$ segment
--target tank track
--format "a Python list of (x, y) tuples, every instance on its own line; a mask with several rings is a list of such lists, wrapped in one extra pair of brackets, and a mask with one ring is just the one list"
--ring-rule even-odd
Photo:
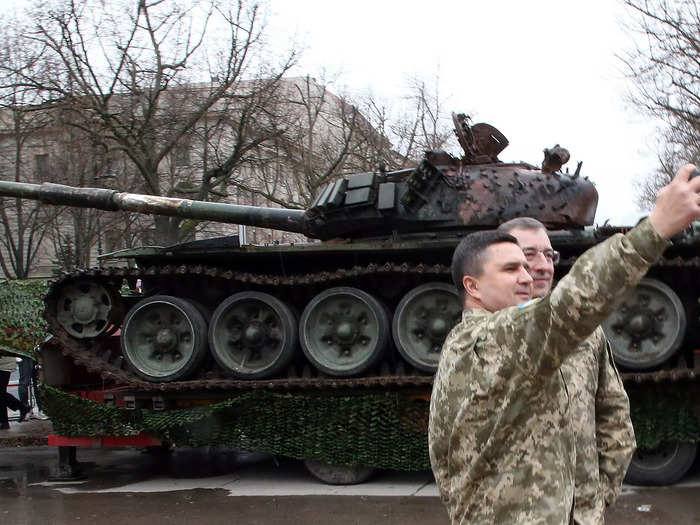
[[(373, 376), (352, 378), (334, 378), (325, 376), (306, 366), (301, 373), (291, 366), (284, 378), (257, 380), (237, 380), (223, 377), (212, 371), (190, 380), (158, 383), (144, 381), (129, 370), (121, 356), (116, 356), (101, 343), (101, 338), (83, 341), (71, 337), (61, 326), (47, 307), (44, 311), (44, 317), (63, 355), (105, 380), (123, 386), (145, 391), (245, 390), (256, 389), (279, 390), (334, 390), (375, 389), (391, 387), (404, 388), (423, 388), (432, 386), (433, 375), (425, 375), (402, 363), (392, 367), (386, 361), (378, 368), (379, 373)], [(386, 262), (327, 271), (288, 276), (258, 274), (247, 272), (236, 272), (226, 268), (198, 264), (154, 266), (139, 268), (94, 268), (65, 274), (53, 282), (46, 296), (46, 303), (51, 304), (57, 289), (67, 281), (78, 278), (90, 278), (106, 281), (147, 278), (157, 275), (197, 275), (259, 285), (306, 285), (382, 273), (395, 273), (446, 276), (451, 273), (448, 266)], [(675, 369), (646, 372), (624, 372), (620, 374), (625, 383), (663, 383), (697, 379), (700, 375), (700, 367), (689, 367), (682, 358)], [(700, 257), (686, 258), (661, 259), (655, 267), (700, 267)], [(572, 257), (561, 261), (561, 266), (571, 266), (576, 259)]]
[[(432, 385), (432, 376), (416, 372), (411, 366), (400, 363), (394, 367), (385, 362), (378, 367), (380, 373), (374, 376), (338, 379), (325, 376), (306, 366), (299, 374), (295, 367), (289, 367), (285, 378), (258, 380), (240, 380), (228, 379), (211, 372), (202, 377), (187, 380), (162, 383), (152, 383), (143, 380), (131, 372), (121, 356), (114, 356), (110, 350), (104, 348), (99, 337), (91, 341), (78, 340), (69, 335), (47, 308), (43, 312), (50, 331), (58, 342), (61, 352), (75, 363), (98, 375), (104, 380), (146, 391), (227, 390), (267, 389), (271, 390), (312, 389), (355, 389), (424, 387)], [(113, 268), (81, 270), (65, 274), (59, 279), (53, 282), (46, 296), (46, 303), (51, 304), (55, 299), (55, 291), (65, 282), (78, 278), (88, 278), (107, 281), (147, 278), (158, 275), (197, 275), (259, 285), (306, 285), (382, 273), (409, 273), (425, 275), (450, 275), (450, 268), (444, 265), (411, 265), (407, 263), (371, 263), (364, 266), (356, 266), (331, 272), (325, 271), (292, 276), (268, 275), (234, 271), (214, 266), (194, 265), (170, 265), (139, 268)]]

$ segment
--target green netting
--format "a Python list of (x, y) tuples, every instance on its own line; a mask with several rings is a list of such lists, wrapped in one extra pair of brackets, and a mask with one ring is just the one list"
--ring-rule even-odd
[(424, 470), (430, 468), (427, 450), (427, 426), (429, 405), (426, 400), (396, 393), (340, 396), (300, 393), (275, 393), (263, 391), (251, 391), (210, 406), (175, 410), (157, 411), (142, 409), (130, 410), (86, 400), (47, 386), (41, 386), (44, 410), (52, 420), (55, 433), (63, 436), (134, 435), (142, 432), (168, 440), (178, 446), (215, 446), (265, 452), (300, 459), (315, 459), (337, 465), (359, 465), (402, 470)]
[[(214, 446), (264, 452), (300, 459), (316, 459), (334, 464), (361, 465), (402, 470), (422, 470), (430, 468), (427, 450), (427, 425), (429, 405), (425, 399), (395, 392), (342, 396), (301, 393), (274, 393), (266, 391), (251, 391), (210, 406), (164, 411), (142, 409), (130, 410), (86, 400), (42, 384), (41, 391), (45, 411), (52, 419), (55, 433), (64, 436), (136, 435), (143, 432), (169, 441), (178, 446)], [(632, 418), (639, 448), (653, 449), (663, 441), (674, 440), (693, 442), (700, 441), (700, 424), (689, 395), (676, 391), (654, 390), (631, 392)]]
[(695, 392), (685, 392), (682, 382), (671, 385), (665, 385), (664, 389), (656, 388), (629, 392), (631, 411), (631, 416), (635, 432), (638, 448), (645, 449), (652, 449), (658, 446), (662, 441), (671, 441), (694, 442), (700, 441), (700, 423), (697, 413), (698, 403), (695, 399), (699, 395)]
[(16, 355), (24, 355), (36, 359), (34, 348), (47, 337), (46, 324), (41, 314), (43, 307), (43, 296), (47, 289), (47, 282), (42, 280), (26, 281), (0, 281), (0, 351)]

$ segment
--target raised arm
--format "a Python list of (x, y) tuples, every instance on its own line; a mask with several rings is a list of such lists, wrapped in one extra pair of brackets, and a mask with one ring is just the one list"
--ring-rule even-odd
[[(530, 328), (524, 338), (518, 333), (518, 340), (511, 341), (507, 332), (502, 333), (502, 342), (520, 346), (526, 359), (520, 364), (532, 374), (551, 374), (560, 366), (562, 361), (611, 314), (662, 254), (668, 244), (668, 238), (683, 230), (694, 220), (700, 217), (700, 177), (690, 180), (690, 174), (696, 167), (689, 164), (679, 170), (672, 182), (661, 190), (651, 216), (625, 235), (615, 235), (585, 252), (549, 295), (522, 308), (521, 314), (527, 318)], [(506, 310), (501, 315), (513, 315)]]

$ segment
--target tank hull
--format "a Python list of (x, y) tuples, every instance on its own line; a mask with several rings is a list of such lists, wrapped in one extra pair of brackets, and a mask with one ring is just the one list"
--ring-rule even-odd
[[(89, 364), (88, 368), (117, 382), (151, 388), (148, 378), (133, 375), (133, 367), (123, 362), (123, 351), (112, 350), (100, 358), (94, 356), (103, 339), (122, 327), (125, 314), (140, 301), (156, 294), (175, 297), (197, 304), (207, 321), (227, 298), (242, 293), (256, 293), (275, 298), (285, 304), (294, 315), (290, 331), (296, 339), (302, 327), (299, 318), (317, 296), (330, 289), (353, 288), (369, 294), (379, 302), (387, 314), (380, 322), (391, 325), (407, 295), (417, 288), (434, 283), (450, 287), (450, 260), (460, 235), (438, 235), (350, 242), (260, 246), (238, 246), (235, 238), (207, 241), (206, 249), (198, 242), (164, 248), (120, 252), (105, 258), (105, 263), (112, 261), (130, 262), (130, 267), (123, 265), (67, 275), (55, 282), (47, 295), (46, 316), (52, 331), (74, 358)], [(245, 388), (249, 379), (290, 387), (294, 384), (343, 385), (350, 386), (389, 384), (395, 381), (418, 385), (429, 384), (433, 369), (417, 366), (401, 350), (399, 338), (395, 332), (386, 343), (381, 358), (362, 372), (328, 378), (302, 350), (297, 339), (288, 365), (264, 377), (239, 377), (208, 359), (186, 379), (156, 384), (153, 389), (177, 389), (193, 382), (206, 389), (208, 380), (222, 388)], [(109, 319), (110, 327), (96, 337), (78, 338), (66, 330), (65, 321), (59, 318), (62, 291), (72, 283), (92, 280), (111, 291), (115, 316)], [(697, 291), (694, 277), (699, 264), (695, 237), (689, 237), (669, 250), (664, 259), (649, 272), (648, 279), (667, 284), (688, 319), (696, 318)], [(695, 357), (691, 349), (700, 344), (692, 323), (688, 323), (677, 346), (666, 361), (649, 366), (621, 366), (626, 379), (639, 382), (667, 379), (693, 379)], [(563, 276), (579, 254), (608, 236), (625, 229), (616, 229), (552, 232), (553, 246), (563, 254), (556, 278)], [(616, 335), (610, 331), (610, 337), (630, 346), (635, 340), (626, 332)], [(127, 294), (116, 293), (126, 282), (130, 287)], [(209, 352), (213, 341), (210, 333)], [(94, 357), (81, 358), (83, 353)], [(439, 350), (434, 361), (436, 367)]]

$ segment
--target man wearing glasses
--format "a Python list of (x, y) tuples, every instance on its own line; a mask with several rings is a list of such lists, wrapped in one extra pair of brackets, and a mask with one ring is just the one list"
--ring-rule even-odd
[[(576, 442), (575, 500), (574, 519), (577, 524), (603, 524), (605, 508), (613, 503), (618, 497), (623, 480), (635, 449), (635, 438), (629, 412), (629, 402), (614, 363), (610, 346), (599, 326), (560, 367), (571, 398), (571, 420)], [(529, 264), (529, 272), (533, 280), (533, 298), (543, 297), (549, 293), (553, 283), (554, 267), (559, 261), (559, 253), (553, 250), (544, 225), (535, 219), (525, 217), (513, 219), (501, 225), (498, 230), (515, 236)]]

